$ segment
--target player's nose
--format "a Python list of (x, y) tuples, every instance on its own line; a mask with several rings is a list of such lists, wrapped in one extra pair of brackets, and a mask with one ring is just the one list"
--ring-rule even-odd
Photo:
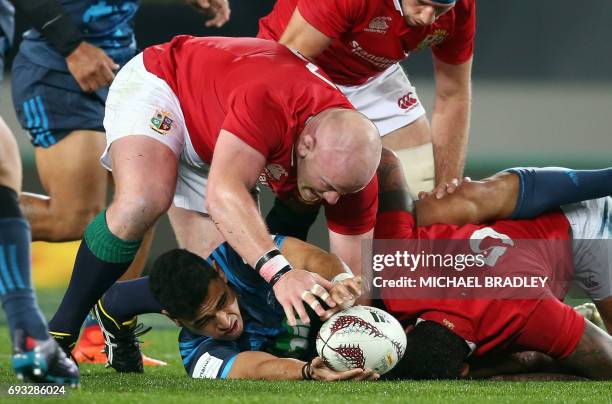
[(425, 26), (430, 25), (434, 23), (436, 18), (436, 11), (435, 7), (431, 6), (424, 6), (421, 10), (420, 15), (419, 13), (420, 20), (423, 26)]
[(226, 312), (222, 311), (218, 311), (216, 315), (217, 321), (217, 327), (221, 330), (226, 330), (230, 328), (231, 324), (231, 320)]
[(333, 191), (327, 191), (329, 192), (324, 192), (322, 196), (328, 204), (333, 205), (337, 203), (340, 197), (340, 196), (337, 192)]

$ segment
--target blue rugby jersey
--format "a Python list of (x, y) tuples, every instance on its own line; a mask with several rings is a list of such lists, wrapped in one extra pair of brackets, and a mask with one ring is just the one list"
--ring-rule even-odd
[[(133, 30), (134, 18), (139, 6), (139, 0), (58, 0), (66, 13), (77, 25), (83, 36), (85, 41), (103, 49), (117, 64), (124, 65), (136, 52), (136, 44)], [(31, 62), (51, 69), (67, 71), (67, 67), (64, 58), (54, 50), (41, 34), (34, 29), (32, 29), (24, 33), (20, 51)]]
[[(301, 359), (310, 358), (314, 349), (314, 336), (310, 326), (302, 325), (291, 327), (287, 325), (283, 309), (276, 299), (273, 291), (267, 282), (238, 255), (228, 244), (224, 243), (209, 256), (208, 262), (224, 271), (229, 283), (238, 295), (238, 302), (244, 325), (244, 331), (236, 341), (223, 341), (195, 334), (184, 328), (179, 333), (179, 348), (185, 369), (192, 378), (223, 379), (227, 377), (237, 355), (244, 351), (264, 351), (280, 357), (291, 357)], [(276, 236), (274, 242), (280, 250), (285, 236)]]

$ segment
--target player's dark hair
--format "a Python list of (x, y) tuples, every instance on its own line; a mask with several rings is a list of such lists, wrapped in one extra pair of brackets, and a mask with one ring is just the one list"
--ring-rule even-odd
[(204, 258), (183, 249), (174, 249), (163, 254), (156, 259), (149, 274), (150, 288), (152, 293), (159, 303), (172, 317), (177, 318), (193, 319), (197, 313), (198, 308), (207, 295), (209, 283), (220, 276), (217, 272)]
[(466, 360), (470, 350), (466, 342), (460, 337), (444, 326), (432, 321), (422, 321), (416, 325), (414, 329), (407, 334), (407, 342), (405, 354), (396, 367), (384, 378), (393, 379), (411, 379), (415, 380), (432, 379), (459, 379), (461, 367)]

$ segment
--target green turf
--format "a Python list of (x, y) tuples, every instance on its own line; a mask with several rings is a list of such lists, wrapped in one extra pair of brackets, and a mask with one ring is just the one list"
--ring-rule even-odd
[[(158, 368), (146, 368), (144, 375), (121, 375), (100, 365), (85, 365), (81, 367), (82, 376), (81, 389), (68, 393), (67, 397), (45, 399), (60, 402), (79, 402), (113, 404), (145, 402), (182, 404), (190, 402), (207, 403), (304, 403), (308, 402), (329, 403), (373, 404), (384, 403), (445, 403), (449, 402), (466, 403), (566, 403), (573, 402), (596, 403), (612, 402), (612, 382), (483, 382), (404, 382), (400, 383), (384, 382), (353, 382), (331, 383), (305, 382), (219, 381), (193, 380), (188, 378), (182, 367), (176, 342), (177, 332), (167, 321), (148, 316), (144, 321), (154, 325), (156, 329), (145, 336), (146, 345), (144, 349), (148, 355), (168, 362), (169, 366)], [(9, 397), (4, 393), (10, 384), (16, 382), (8, 366), (10, 347), (6, 325), (0, 315), (0, 403), (40, 401), (39, 397)], [(57, 293), (45, 292), (38, 297), (47, 315), (57, 305)]]

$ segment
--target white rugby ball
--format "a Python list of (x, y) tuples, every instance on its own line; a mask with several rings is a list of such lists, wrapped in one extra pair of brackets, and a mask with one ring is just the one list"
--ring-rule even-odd
[(343, 371), (356, 368), (369, 368), (380, 374), (384, 374), (392, 369), (403, 356), (406, 346), (406, 335), (402, 326), (393, 316), (382, 310), (368, 306), (354, 306), (335, 314), (323, 324), (317, 336), (316, 343), (317, 353), (321, 356), (328, 367), (337, 371)]

